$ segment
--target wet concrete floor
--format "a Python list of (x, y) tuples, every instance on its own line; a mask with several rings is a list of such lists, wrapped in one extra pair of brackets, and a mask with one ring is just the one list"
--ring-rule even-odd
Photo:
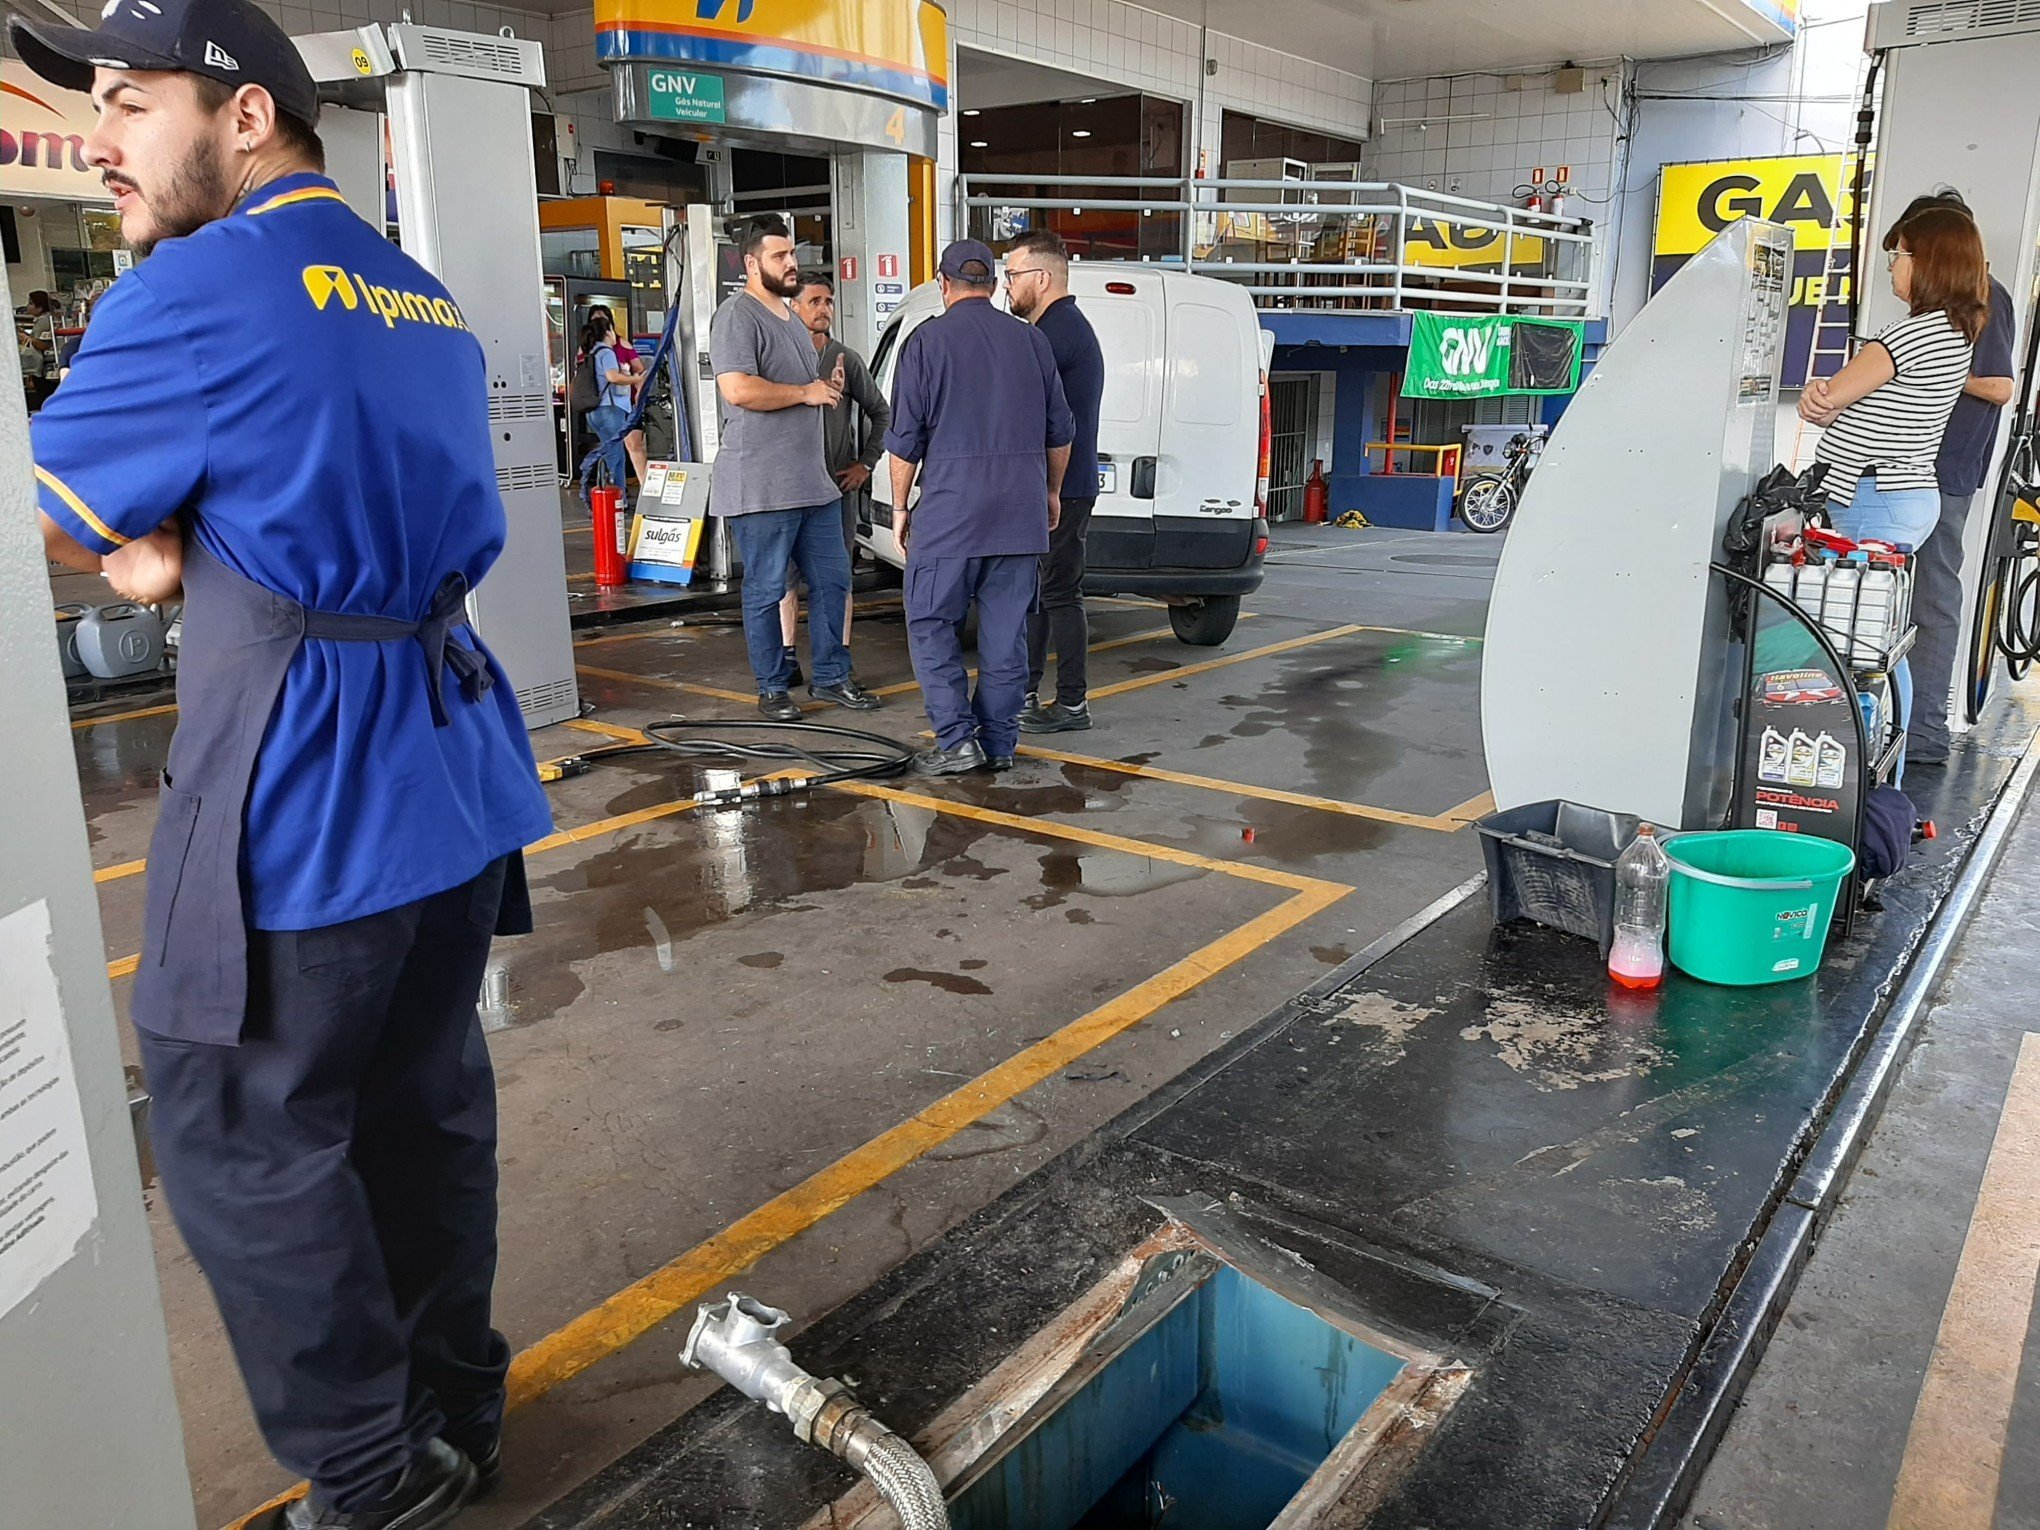
[[(1413, 533), (1297, 531), (1280, 536), (1265, 588), (1222, 648), (1185, 648), (1151, 603), (1092, 602), (1094, 731), (1053, 737), (1009, 775), (825, 793), (737, 813), (692, 813), (693, 765), (644, 755), (551, 787), (559, 828), (589, 831), (532, 857), (539, 932), (497, 948), (502, 975), (485, 1018), (499, 1075), (504, 1165), (499, 1323), (529, 1362), (510, 1432), (508, 1488), (473, 1524), (515, 1525), (671, 1420), (708, 1390), (677, 1375), (684, 1321), (555, 1333), (678, 1259), (683, 1266), (650, 1301), (682, 1293), (688, 1272), (743, 1276), (805, 1322), (867, 1286), (1026, 1175), (1479, 868), (1479, 849), (1463, 823), (1484, 809), (1476, 694), (1487, 576), (1499, 544)], [(149, 1194), (201, 1524), (224, 1525), (288, 1484), (257, 1438), (209, 1296), (152, 1188)], [(739, 628), (714, 616), (583, 633), (581, 680), (593, 723), (626, 730), (664, 716), (753, 716)], [(140, 932), (143, 857), (173, 715), (104, 720), (74, 731), (118, 1003)], [(861, 679), (890, 694), (886, 712), (843, 720), (910, 739), (923, 727), (894, 593), (868, 600), (853, 645)], [(999, 1097), (929, 1143), (859, 1180), (831, 1166), (1002, 1066)], [(600, 748), (611, 739), (566, 726), (533, 737), (540, 759)]]

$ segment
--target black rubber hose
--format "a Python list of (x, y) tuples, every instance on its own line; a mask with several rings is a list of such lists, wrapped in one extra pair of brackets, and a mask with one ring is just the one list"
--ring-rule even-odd
[[(905, 773), (911, 766), (915, 751), (913, 745), (880, 733), (809, 721), (735, 721), (724, 719), (693, 720), (675, 717), (646, 725), (644, 731), (655, 746), (693, 760), (729, 761), (751, 764), (801, 762), (814, 766), (819, 773), (800, 784), (808, 788), (861, 779), (882, 779)], [(772, 735), (816, 735), (820, 741), (812, 748), (786, 738), (743, 742), (741, 735), (757, 733)], [(781, 790), (747, 790), (751, 797), (783, 794)], [(737, 793), (720, 793), (713, 800), (728, 802), (740, 800)], [(827, 740), (870, 747), (826, 747)]]

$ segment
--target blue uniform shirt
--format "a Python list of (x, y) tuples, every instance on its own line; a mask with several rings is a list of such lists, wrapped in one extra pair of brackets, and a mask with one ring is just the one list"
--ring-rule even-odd
[[(2001, 408), (1964, 392), (1957, 400), (1946, 427), (1935, 467), (1940, 492), (1959, 498), (1976, 494), (1986, 478)], [(2016, 377), (2017, 368), (2014, 358), (2016, 319), (2010, 294), (1994, 277), (1989, 278), (1988, 320), (1975, 345), (1970, 373), (1971, 377)]]
[[(501, 551), (507, 530), (492, 459), (483, 353), (442, 284), (352, 212), (324, 177), (295, 174), (255, 191), (233, 215), (161, 246), (101, 299), (69, 380), (32, 423), (40, 506), (84, 546), (105, 553), (176, 516), (229, 568), (309, 608), (417, 620), (449, 571), (478, 584)], [(415, 642), (347, 643), (306, 640), (293, 660), (261, 747), (246, 810), (242, 863), (250, 923), (264, 930), (306, 929), (366, 916), (454, 887), (551, 830), (550, 818), (511, 685), (469, 703), (447, 675), (448, 728), (432, 725), (423, 652)]]
[(1066, 295), (1049, 306), (1036, 325), (1049, 341), (1066, 400), (1075, 420), (1075, 433), (1061, 493), (1065, 499), (1095, 499), (1099, 491), (1097, 444), (1106, 366), (1096, 334), (1072, 297)]
[[(1041, 553), (1048, 549), (1046, 451), (1071, 443), (1076, 430), (1048, 341), (1036, 328), (996, 309), (989, 301), (965, 299), (918, 327), (901, 346), (885, 450), (905, 461), (920, 463), (921, 498), (910, 519), (910, 556), (970, 557)], [(1088, 491), (1095, 494), (1095, 466)]]

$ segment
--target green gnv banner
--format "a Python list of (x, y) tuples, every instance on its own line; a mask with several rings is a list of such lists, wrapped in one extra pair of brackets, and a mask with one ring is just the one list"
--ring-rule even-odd
[(1535, 320), (1503, 315), (1456, 315), (1416, 312), (1401, 395), (1429, 399), (1464, 399), (1516, 394), (1570, 393), (1578, 387), (1583, 323), (1576, 320)]

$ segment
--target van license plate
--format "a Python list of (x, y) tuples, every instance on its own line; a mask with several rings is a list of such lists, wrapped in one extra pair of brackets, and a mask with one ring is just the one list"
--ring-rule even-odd
[(1098, 493), (1100, 497), (1116, 493), (1117, 471), (1117, 463), (1100, 463), (1098, 470)]

